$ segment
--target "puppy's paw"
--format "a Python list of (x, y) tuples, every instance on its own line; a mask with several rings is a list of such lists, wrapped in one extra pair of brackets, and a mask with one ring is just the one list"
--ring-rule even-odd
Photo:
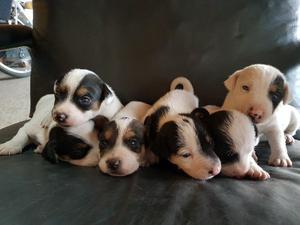
[(43, 150), (43, 146), (42, 145), (38, 145), (34, 151), (34, 153), (41, 154)]
[(290, 159), (288, 155), (284, 155), (274, 156), (271, 155), (269, 161), (268, 160), (269, 165), (279, 167), (291, 167), (292, 165), (292, 161)]
[(287, 145), (291, 145), (291, 144), (295, 143), (295, 140), (292, 135), (288, 134), (285, 134), (285, 138), (286, 142)]
[(270, 178), (270, 177), (269, 173), (264, 170), (259, 166), (255, 163), (254, 165), (254, 163), (250, 165), (250, 168), (246, 174), (246, 176), (252, 179), (257, 180), (265, 180)]
[(7, 142), (0, 145), (0, 155), (12, 155), (22, 152), (22, 148), (21, 148), (18, 146), (9, 142)]
[(252, 158), (256, 161), (258, 161), (258, 158), (254, 149), (252, 153)]

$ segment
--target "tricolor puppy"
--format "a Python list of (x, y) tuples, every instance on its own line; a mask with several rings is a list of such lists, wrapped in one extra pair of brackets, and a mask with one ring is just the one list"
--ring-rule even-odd
[(144, 116), (150, 107), (150, 105), (140, 102), (130, 102), (114, 117), (112, 121), (108, 122), (101, 127), (99, 133), (99, 142), (100, 154), (99, 169), (103, 172), (113, 176), (125, 176), (133, 173), (141, 166), (145, 166), (150, 163), (148, 160), (148, 155), (145, 150), (144, 141), (145, 130), (142, 121)]
[(7, 142), (0, 145), (0, 155), (7, 155), (20, 153), (25, 146), (30, 143), (34, 143), (38, 145), (36, 152), (41, 152), (48, 140), (50, 130), (57, 125), (65, 129), (82, 125), (98, 115), (103, 115), (110, 118), (123, 107), (119, 100), (110, 87), (105, 83), (92, 71), (80, 69), (74, 69), (65, 75), (55, 83), (54, 90), (54, 95), (47, 95), (42, 97), (37, 104), (35, 111), (31, 120), (24, 125), (12, 139)]
[(219, 159), (213, 151), (213, 142), (201, 120), (202, 115), (193, 110), (198, 107), (198, 99), (194, 94), (192, 85), (185, 77), (178, 77), (171, 84), (170, 92), (169, 92), (159, 99), (150, 109), (145, 116), (146, 136), (146, 146), (160, 158), (169, 160), (173, 164), (190, 176), (196, 179), (205, 180), (211, 178), (219, 173), (221, 169), (221, 164)]
[(287, 82), (283, 74), (277, 69), (270, 65), (256, 64), (237, 71), (228, 78), (224, 83), (228, 91), (228, 93), (223, 104), (223, 109), (235, 109), (240, 111), (245, 114), (250, 116), (257, 127), (259, 135), (265, 135), (271, 147), (271, 154), (269, 160), (269, 164), (275, 166), (280, 166), (284, 167), (293, 165), (288, 155), (286, 145), (294, 142), (293, 136), (300, 125), (300, 118), (299, 114), (295, 108), (286, 104), (291, 100), (291, 96), (289, 90)]
[(77, 126), (64, 128), (57, 126), (51, 128), (49, 135), (49, 139), (42, 151), (42, 156), (49, 161), (53, 163), (58, 163), (59, 160), (68, 162), (74, 165), (81, 166), (96, 166), (99, 161), (99, 151), (98, 130), (102, 128), (104, 124), (110, 121), (105, 117), (100, 115), (82, 124)]
[(235, 110), (226, 110), (218, 109), (220, 110), (213, 109), (214, 113), (210, 111), (211, 115), (203, 108), (199, 108), (197, 112), (203, 114), (202, 121), (206, 125), (214, 143), (214, 151), (220, 159), (222, 164), (222, 173), (227, 176), (240, 178), (247, 177), (259, 180), (264, 180), (270, 178), (270, 175), (260, 167), (252, 157), (256, 143), (257, 135), (256, 128), (249, 117)]

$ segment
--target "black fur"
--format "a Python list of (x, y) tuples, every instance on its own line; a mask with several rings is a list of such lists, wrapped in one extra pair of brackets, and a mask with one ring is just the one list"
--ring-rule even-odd
[(183, 90), (184, 88), (183, 84), (177, 84), (175, 88), (176, 89)]
[(206, 121), (206, 123), (209, 129), (209, 131), (214, 141), (214, 150), (217, 155), (220, 159), (222, 164), (225, 164), (237, 162), (239, 159), (239, 155), (238, 153), (234, 151), (234, 148), (233, 141), (229, 135), (226, 131), (230, 124), (233, 118), (232, 119), (232, 115), (230, 112), (222, 111), (212, 113)]
[[(108, 151), (114, 146), (118, 136), (119, 132), (117, 125), (115, 121), (111, 121), (111, 122), (105, 124), (102, 130), (98, 135), (100, 152), (101, 156), (105, 154)], [(109, 132), (110, 134), (109, 138), (106, 137), (106, 132)]]
[(136, 120), (132, 120), (132, 122), (128, 125), (128, 129), (130, 129), (134, 134), (133, 136), (129, 137), (124, 137), (123, 139), (123, 143), (132, 151), (138, 153), (140, 153), (144, 144), (144, 128), (143, 124)]
[(146, 129), (145, 136), (145, 144), (146, 148), (149, 147), (150, 142), (156, 137), (156, 135), (158, 128), (159, 122), (161, 117), (166, 115), (169, 111), (170, 110), (168, 106), (160, 106), (155, 112), (148, 116), (146, 118), (144, 122), (145, 128)]
[[(87, 74), (83, 78), (75, 91), (73, 98), (74, 103), (76, 104), (78, 108), (84, 111), (90, 110), (92, 108), (93, 104), (98, 103), (99, 107), (102, 102), (108, 95), (112, 94), (105, 83), (98, 77), (92, 74)], [(77, 92), (80, 88), (84, 88), (88, 90), (88, 94), (84, 96), (79, 96), (76, 94)], [(83, 101), (85, 97), (87, 97), (91, 99), (90, 103), (87, 104)]]
[(59, 127), (55, 127), (51, 129), (49, 136), (49, 140), (46, 145), (42, 153), (42, 156), (47, 160), (53, 163), (57, 163), (58, 161), (58, 156), (65, 157), (67, 157), (71, 159), (80, 159), (84, 158), (92, 147), (81, 139), (67, 133), (63, 128)]
[(270, 89), (268, 95), (272, 103), (273, 108), (273, 112), (275, 110), (279, 103), (283, 100), (285, 92), (284, 85), (284, 80), (279, 74), (275, 79), (270, 85)]

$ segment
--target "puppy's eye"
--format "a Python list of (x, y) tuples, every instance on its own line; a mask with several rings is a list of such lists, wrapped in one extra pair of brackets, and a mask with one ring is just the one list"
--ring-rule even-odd
[(249, 86), (245, 85), (243, 85), (242, 88), (245, 92), (249, 92), (250, 90)]
[(103, 139), (99, 140), (99, 145), (100, 149), (104, 149), (107, 148), (108, 144), (109, 144), (107, 140)]
[(92, 101), (92, 99), (88, 96), (83, 96), (79, 98), (79, 103), (82, 105), (90, 105)]
[(187, 152), (185, 153), (180, 154), (181, 157), (185, 158), (189, 158), (191, 155), (192, 154)]
[(133, 139), (128, 140), (128, 144), (132, 147), (135, 148), (139, 147), (139, 143), (135, 138), (131, 138)]

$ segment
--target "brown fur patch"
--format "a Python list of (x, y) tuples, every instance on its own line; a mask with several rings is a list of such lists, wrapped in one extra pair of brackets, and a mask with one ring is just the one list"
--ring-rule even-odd
[(82, 96), (83, 96), (89, 93), (89, 92), (86, 88), (82, 87), (81, 87), (76, 91), (76, 95), (81, 97)]
[(55, 93), (63, 94), (67, 94), (69, 90), (67, 86), (65, 85), (57, 85), (55, 91)]

